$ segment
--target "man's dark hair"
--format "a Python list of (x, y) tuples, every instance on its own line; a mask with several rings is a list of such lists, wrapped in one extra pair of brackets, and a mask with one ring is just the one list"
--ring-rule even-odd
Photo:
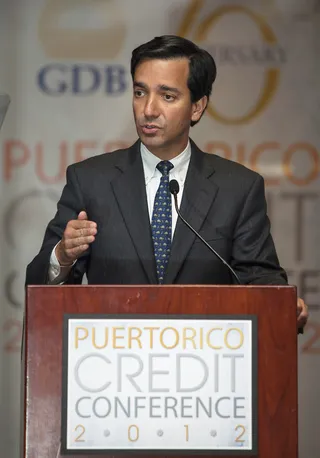
[[(211, 55), (205, 50), (199, 47), (191, 41), (181, 37), (173, 35), (163, 35), (165, 36), (156, 37), (150, 41), (141, 45), (132, 51), (131, 70), (132, 79), (134, 79), (135, 70), (139, 64), (146, 60), (155, 59), (170, 59), (187, 58), (189, 61), (189, 75), (187, 83), (191, 96), (191, 102), (194, 103), (200, 100), (202, 97), (207, 96), (208, 102), (212, 90), (212, 86), (217, 74), (215, 61)], [(191, 121), (191, 127), (198, 122)]]

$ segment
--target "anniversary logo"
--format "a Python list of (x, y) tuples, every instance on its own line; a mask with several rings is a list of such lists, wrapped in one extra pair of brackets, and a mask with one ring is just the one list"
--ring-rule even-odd
[(68, 319), (68, 335), (65, 342), (68, 358), (65, 368), (64, 402), (67, 408), (63, 422), (67, 449), (117, 449), (121, 448), (162, 449), (232, 449), (237, 448), (252, 449), (253, 416), (252, 407), (255, 387), (252, 381), (252, 322), (248, 320), (230, 320), (127, 319), (122, 317), (118, 319)]
[[(250, 74), (246, 73), (247, 77), (254, 74), (254, 78), (250, 81), (250, 85), (256, 80), (261, 81), (256, 100), (244, 111), (236, 115), (225, 114), (225, 109), (219, 111), (211, 102), (208, 106), (208, 114), (220, 123), (227, 125), (243, 125), (249, 123), (264, 112), (274, 97), (278, 89), (280, 77), (280, 69), (287, 59), (287, 52), (279, 43), (277, 37), (272, 28), (261, 13), (242, 5), (213, 5), (202, 0), (191, 0), (178, 31), (178, 35), (189, 37), (208, 50), (214, 57), (217, 62), (220, 74), (226, 65), (229, 74), (236, 74), (239, 80), (239, 67), (243, 75), (246, 68), (250, 68)], [(239, 28), (237, 32), (233, 29), (234, 23), (227, 22), (230, 17), (239, 23), (243, 20), (244, 35)], [(239, 82), (235, 79), (231, 85), (227, 73), (223, 73), (223, 77), (229, 81), (229, 92), (232, 91), (232, 86), (239, 89)], [(231, 27), (229, 38), (226, 42), (227, 32), (227, 26)], [(254, 83), (250, 93), (254, 94)], [(219, 42), (222, 36), (224, 42)], [(232, 93), (234, 98), (237, 92)]]

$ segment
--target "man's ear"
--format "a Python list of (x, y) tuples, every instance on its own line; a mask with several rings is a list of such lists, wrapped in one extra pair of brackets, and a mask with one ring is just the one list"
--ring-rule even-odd
[(201, 117), (207, 105), (208, 101), (207, 96), (205, 96), (196, 102), (192, 104), (192, 112), (191, 121), (198, 122)]

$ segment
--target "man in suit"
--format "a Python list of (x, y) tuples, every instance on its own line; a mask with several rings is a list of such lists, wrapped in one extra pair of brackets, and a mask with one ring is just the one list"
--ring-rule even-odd
[[(280, 267), (271, 234), (266, 209), (263, 177), (239, 164), (202, 152), (189, 137), (189, 128), (199, 122), (207, 106), (216, 74), (216, 65), (211, 55), (188, 40), (174, 36), (162, 36), (140, 46), (132, 52), (131, 69), (133, 81), (133, 112), (139, 139), (131, 148), (97, 156), (71, 166), (67, 169), (67, 182), (58, 205), (58, 211), (47, 228), (41, 250), (27, 268), (26, 284), (80, 284), (85, 273), (90, 284), (233, 284), (235, 279), (229, 268), (211, 252), (177, 216), (169, 190), (169, 179), (178, 180), (180, 190), (178, 197), (181, 212), (188, 221), (231, 266), (242, 284), (262, 284), (287, 285), (286, 272)], [(306, 304), (298, 299), (298, 328), (305, 325), (308, 314)]]

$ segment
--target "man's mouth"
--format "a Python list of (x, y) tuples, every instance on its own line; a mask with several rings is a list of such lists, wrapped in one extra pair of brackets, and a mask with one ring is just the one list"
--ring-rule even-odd
[(151, 134), (156, 133), (160, 128), (159, 126), (152, 124), (146, 124), (142, 126), (142, 129), (144, 133)]
[(141, 127), (149, 128), (153, 129), (151, 128), (157, 128), (159, 129), (160, 127), (156, 125), (152, 124), (145, 124)]

